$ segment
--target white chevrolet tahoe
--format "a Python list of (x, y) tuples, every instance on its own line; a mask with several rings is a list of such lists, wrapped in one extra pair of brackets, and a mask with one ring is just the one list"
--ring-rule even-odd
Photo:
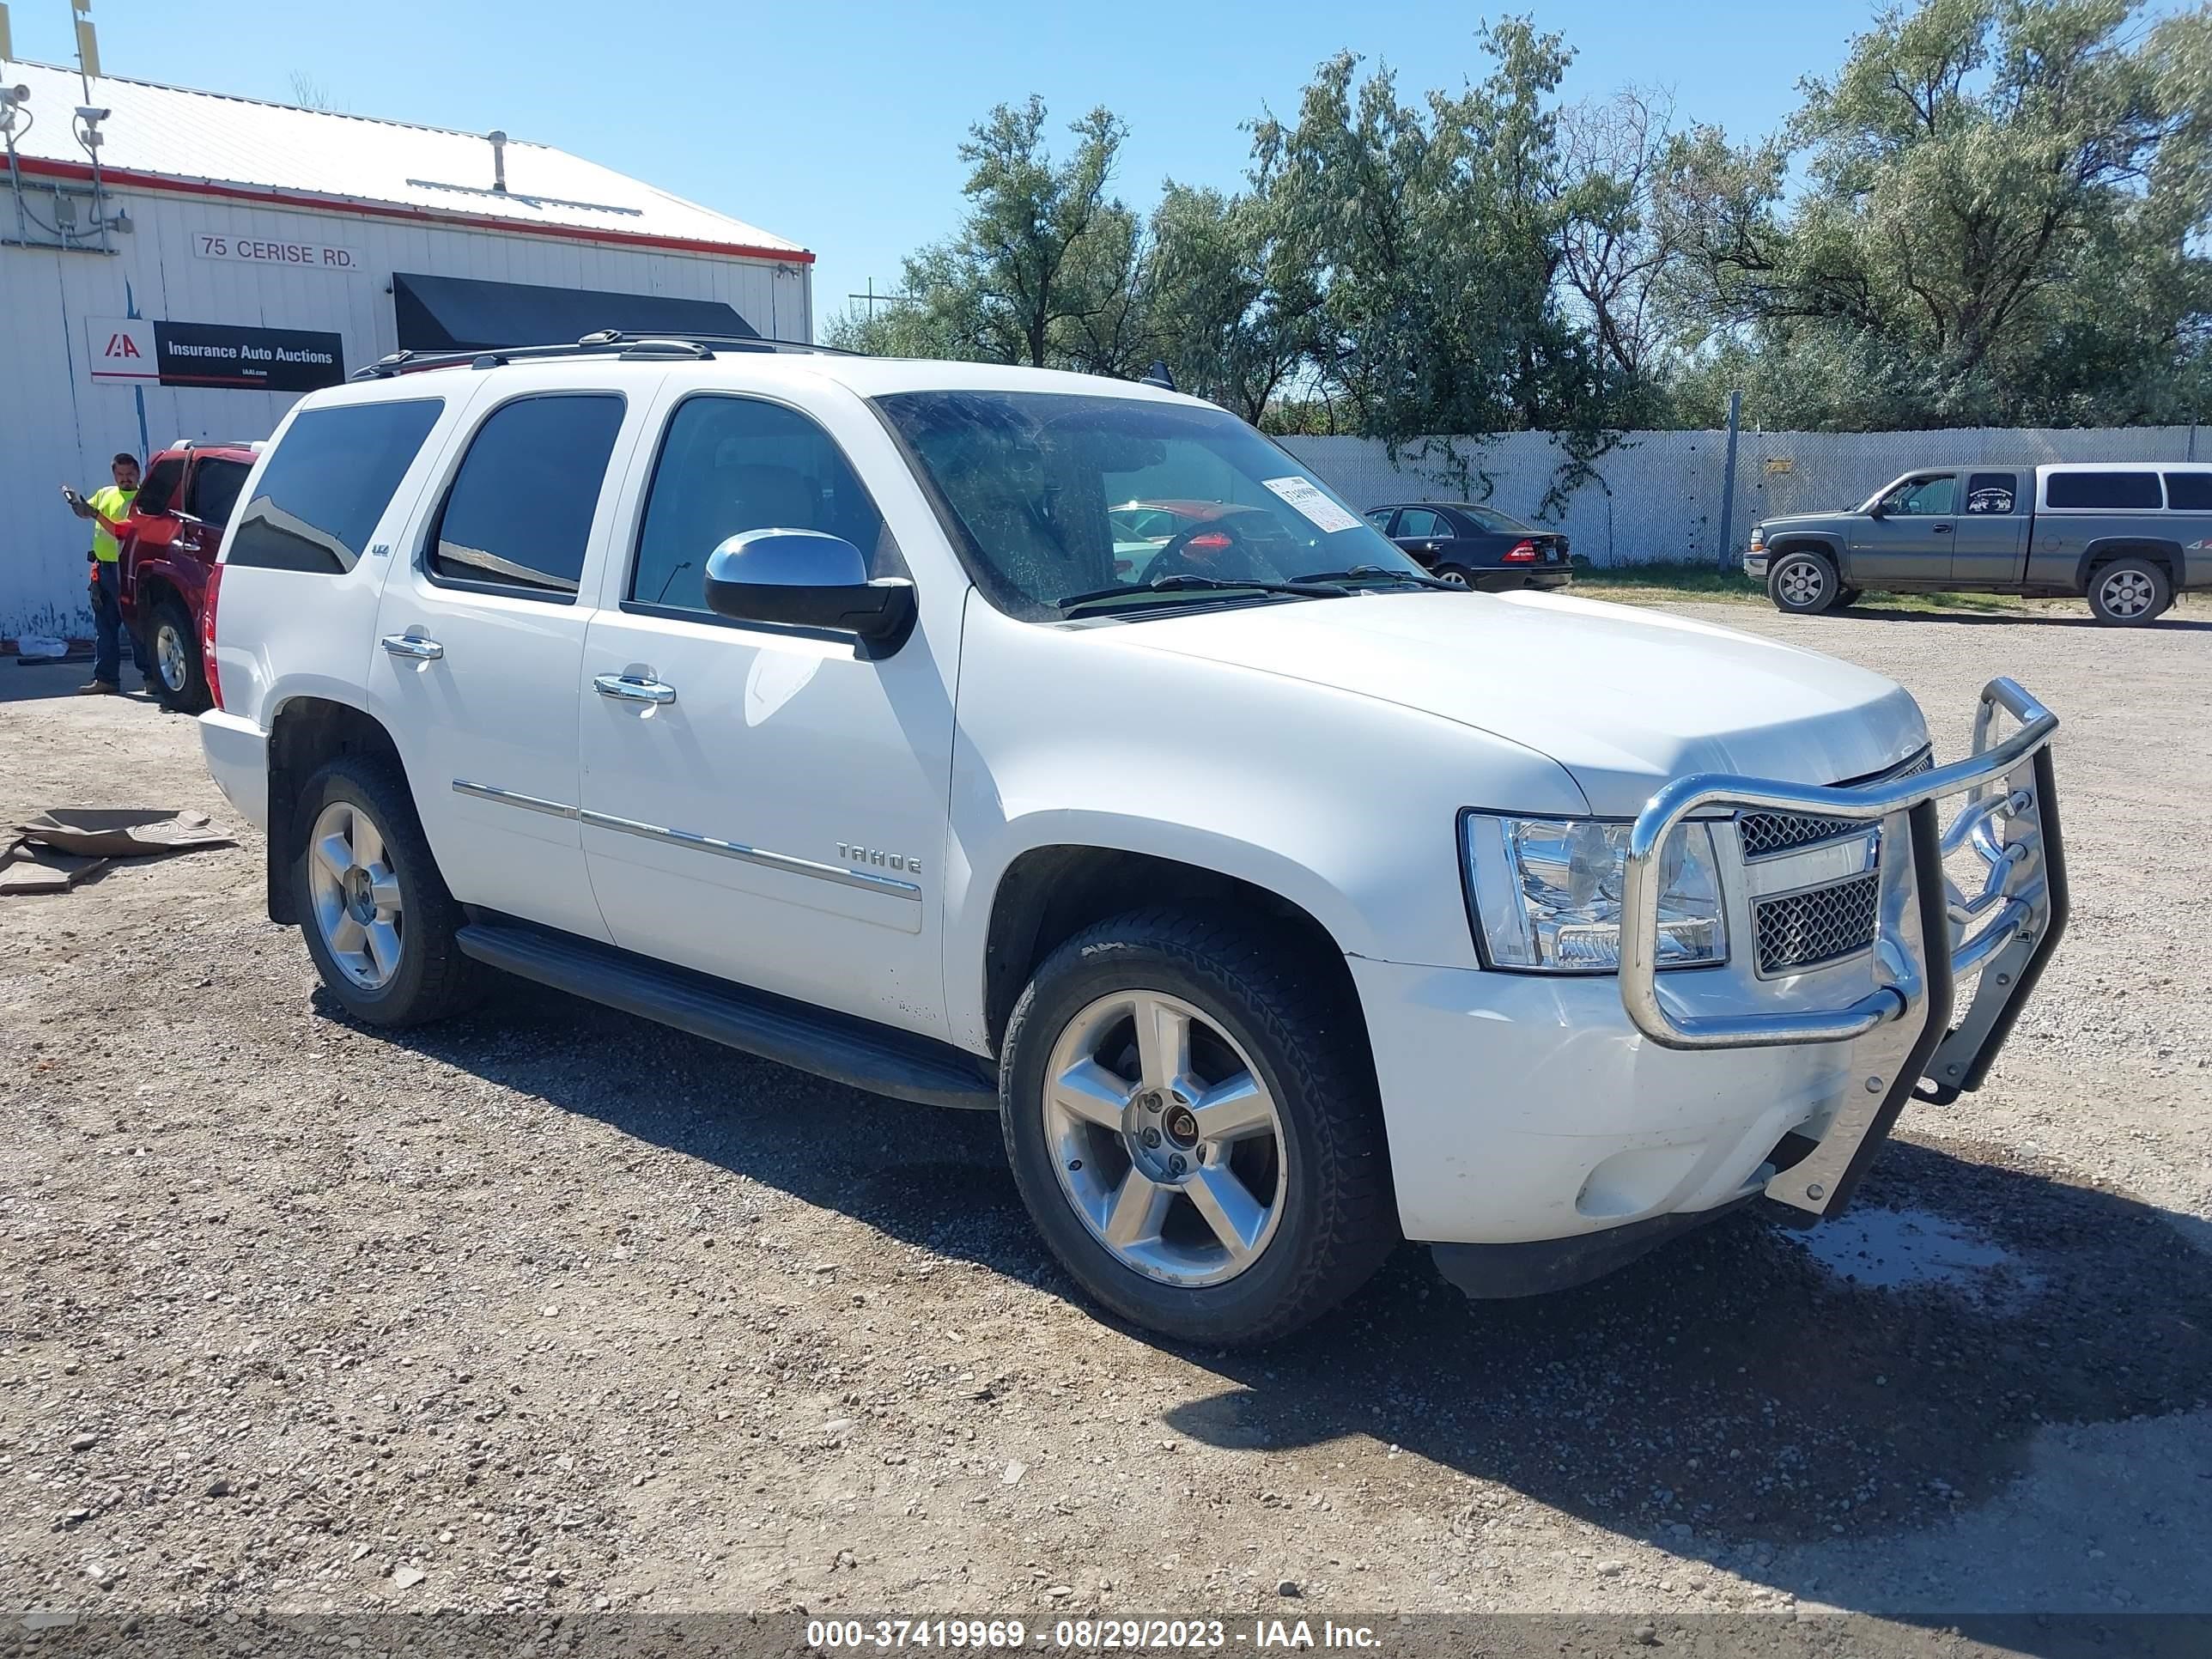
[(1222, 410), (1166, 390), (1053, 373), (602, 335), (566, 348), (386, 362), (295, 407), (252, 471), (206, 605), (206, 761), (230, 800), (267, 831), (269, 912), (298, 925), (328, 991), (357, 1019), (395, 1026), (454, 1012), (498, 969), (892, 1097), (999, 1112), (1016, 1183), (1047, 1244), (1097, 1304), (1169, 1337), (1231, 1344), (1279, 1337), (1347, 1297), (1403, 1237), (1473, 1296), (1512, 1295), (1578, 1283), (1763, 1193), (1802, 1224), (1836, 1212), (1905, 1104), (1976, 1087), (2060, 936), (2067, 906), (2048, 744), (2057, 720), (2008, 680), (1988, 688), (1967, 757), (1935, 766), (1920, 709), (1898, 685), (1820, 655), (1675, 617), (1545, 595), (1489, 596), (1436, 584), (1297, 461)]

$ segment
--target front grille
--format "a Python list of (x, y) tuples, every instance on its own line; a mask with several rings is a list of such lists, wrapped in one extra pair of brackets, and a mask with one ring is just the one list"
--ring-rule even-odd
[(1880, 889), (1879, 872), (1871, 872), (1840, 884), (1758, 901), (1754, 908), (1759, 972), (1765, 976), (1791, 972), (1851, 955), (1871, 944), (1876, 934)]
[[(1744, 856), (1747, 860), (1770, 857), (1867, 829), (1864, 821), (1771, 811), (1753, 811), (1741, 814), (1737, 823)], [(1893, 771), (1839, 787), (1915, 775), (1931, 768), (1932, 751), (1925, 750)]]

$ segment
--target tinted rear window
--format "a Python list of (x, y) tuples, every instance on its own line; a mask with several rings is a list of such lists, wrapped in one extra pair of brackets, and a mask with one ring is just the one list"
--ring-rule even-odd
[(432, 576), (444, 581), (517, 592), (562, 603), (572, 602), (577, 591), (596, 507), (625, 406), (616, 395), (546, 395), (520, 399), (498, 408), (479, 428), (449, 491), (425, 563)]
[(204, 521), (218, 526), (227, 525), (251, 468), (247, 463), (205, 456), (198, 460), (191, 477), (185, 510)]
[(2049, 475), (2046, 503), (2050, 507), (2141, 509), (2159, 507), (2163, 504), (2157, 475), (2148, 472), (2065, 472)]
[(2212, 472), (2170, 472), (2164, 475), (2168, 506), (2175, 510), (2202, 512), (2212, 511)]
[(441, 398), (336, 406), (304, 411), (293, 422), (263, 471), (256, 493), (243, 511), (227, 554), (227, 563), (325, 574), (343, 574), (357, 562), (374, 527), (444, 406)]

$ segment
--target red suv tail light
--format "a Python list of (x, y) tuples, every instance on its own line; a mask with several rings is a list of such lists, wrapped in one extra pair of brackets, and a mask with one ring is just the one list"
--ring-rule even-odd
[(1232, 544), (1231, 538), (1223, 532), (1206, 532), (1193, 538), (1185, 544), (1188, 549), (1194, 551), (1209, 552), (1225, 550)]
[(1503, 555), (1503, 561), (1506, 562), (1534, 562), (1538, 557), (1538, 550), (1533, 541), (1524, 539), (1517, 543)]
[(219, 594), (224, 566), (218, 562), (210, 567), (202, 603), (201, 636), (204, 675), (213, 707), (220, 711), (224, 707), (216, 654), (216, 621)]

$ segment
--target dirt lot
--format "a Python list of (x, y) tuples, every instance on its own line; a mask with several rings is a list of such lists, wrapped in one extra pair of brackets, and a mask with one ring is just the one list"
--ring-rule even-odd
[(1469, 1306), (1410, 1249), (1340, 1318), (1259, 1358), (1165, 1348), (1094, 1320), (1048, 1262), (1019, 1212), (991, 1118), (885, 1103), (527, 987), (463, 1023), (392, 1037), (335, 1018), (296, 938), (260, 915), (260, 849), (203, 775), (192, 725), (137, 700), (69, 698), (76, 670), (0, 668), (0, 815), (57, 804), (150, 804), (208, 811), (245, 837), (238, 848), (112, 872), (74, 895), (0, 902), (0, 1577), (10, 1608), (645, 1610), (1553, 1611), (1653, 1620), (1656, 1640), (1726, 1609), (1934, 1613), (2212, 1609), (2212, 843), (2203, 832), (2212, 787), (2212, 628), (2191, 620), (2124, 635), (2052, 617), (1788, 618), (1730, 606), (1698, 614), (1818, 645), (1898, 677), (1923, 699), (1944, 753), (1960, 752), (1980, 681), (2011, 671), (2065, 718), (2058, 763), (2075, 877), (2075, 927), (1987, 1091), (1947, 1110), (1912, 1109), (1847, 1226), (1805, 1240), (1747, 1214), (1592, 1288), (1539, 1303)]

